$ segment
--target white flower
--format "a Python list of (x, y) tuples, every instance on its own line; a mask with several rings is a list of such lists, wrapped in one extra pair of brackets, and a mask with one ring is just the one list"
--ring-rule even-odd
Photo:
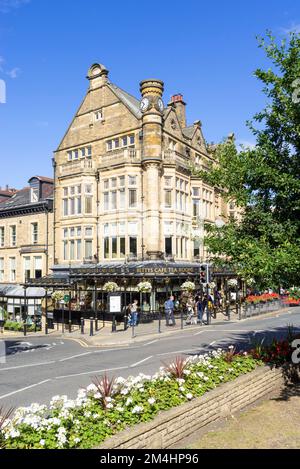
[(155, 398), (149, 398), (148, 401), (149, 404), (152, 405), (156, 402)]
[(10, 431), (9, 436), (12, 438), (16, 438), (20, 436), (20, 432), (17, 430), (14, 429)]
[(42, 447), (43, 446), (45, 445), (45, 440), (43, 439), (41, 439), (39, 443)]
[(141, 406), (136, 405), (132, 410), (132, 412), (133, 414), (140, 413), (143, 411), (143, 407)]
[(111, 402), (112, 400), (112, 398), (111, 397), (107, 397), (105, 398), (106, 402)]
[(129, 389), (128, 388), (124, 388), (121, 390), (121, 394), (123, 395), (127, 395), (129, 393)]
[(186, 375), (190, 375), (191, 373), (191, 371), (187, 369), (186, 369), (182, 372)]
[(208, 381), (209, 379), (209, 377), (205, 376), (203, 377), (204, 381)]
[(85, 413), (84, 411), (84, 415), (87, 419), (88, 418), (91, 416), (91, 412), (90, 411), (86, 411)]
[(176, 379), (177, 383), (181, 385), (181, 384), (185, 383), (185, 379), (181, 378), (178, 378)]
[(116, 409), (117, 411), (122, 413), (123, 411), (124, 413), (124, 408), (120, 406), (117, 406)]
[(133, 401), (133, 399), (129, 397), (126, 401), (125, 405), (127, 406), (131, 404)]
[(193, 397), (194, 396), (190, 393), (187, 393), (186, 395), (187, 399), (191, 400)]
[(219, 377), (220, 380), (223, 380), (224, 378), (221, 374)]
[(89, 392), (96, 392), (97, 390), (97, 388), (95, 384), (91, 383), (91, 384), (87, 386), (86, 391)]
[(183, 392), (185, 391), (185, 388), (182, 386), (180, 386), (179, 389), (182, 393)]
[(108, 403), (106, 406), (106, 408), (111, 409), (114, 407), (112, 403)]
[(82, 440), (80, 438), (76, 437), (75, 439), (74, 437), (74, 442), (77, 443), (78, 443)]

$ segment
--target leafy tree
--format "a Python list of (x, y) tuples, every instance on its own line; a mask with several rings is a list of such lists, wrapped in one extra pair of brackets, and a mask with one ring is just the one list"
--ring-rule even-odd
[(214, 148), (215, 164), (211, 165), (210, 171), (197, 171), (198, 176), (207, 182), (224, 190), (229, 200), (235, 201), (243, 215), (240, 221), (232, 219), (221, 229), (207, 225), (207, 234), (205, 242), (216, 264), (225, 264), (234, 269), (245, 278), (255, 278), (259, 286), (272, 286), (300, 284), (300, 90), (300, 34), (292, 33), (288, 39), (279, 44), (269, 32), (266, 38), (259, 38), (259, 47), (263, 49), (273, 66), (267, 70), (257, 69), (254, 74), (263, 84), (263, 91), (267, 98), (267, 106), (253, 117), (253, 121), (247, 123), (257, 140), (254, 148), (237, 149), (234, 137), (229, 138)]

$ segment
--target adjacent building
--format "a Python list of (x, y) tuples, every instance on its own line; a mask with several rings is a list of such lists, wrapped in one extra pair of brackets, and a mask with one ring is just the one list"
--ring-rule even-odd
[[(29, 186), (19, 190), (10, 190), (0, 191), (0, 297), (3, 303), (7, 303), (7, 310), (10, 316), (14, 318), (22, 313), (22, 306), (24, 302), (24, 290), (22, 285), (30, 279), (38, 279), (48, 274), (53, 262), (53, 179), (38, 176), (34, 176), (29, 181)], [(28, 289), (27, 294), (29, 315), (36, 314), (40, 308), (41, 299), (46, 293), (41, 289)]]

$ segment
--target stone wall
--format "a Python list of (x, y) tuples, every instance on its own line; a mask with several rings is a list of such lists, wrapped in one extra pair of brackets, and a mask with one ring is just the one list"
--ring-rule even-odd
[(250, 373), (241, 376), (235, 380), (227, 383), (190, 402), (168, 411), (162, 412), (151, 422), (137, 425), (122, 432), (109, 439), (101, 445), (99, 449), (153, 449), (170, 448), (183, 439), (188, 437), (209, 424), (231, 415), (283, 386), (284, 382), (281, 370), (262, 367)]

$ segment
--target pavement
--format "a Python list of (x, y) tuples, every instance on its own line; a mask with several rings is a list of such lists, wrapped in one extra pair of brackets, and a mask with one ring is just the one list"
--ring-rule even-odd
[[(226, 321), (208, 326), (188, 326), (181, 330), (166, 330), (161, 333), (141, 335), (131, 340), (129, 330), (126, 337), (120, 332), (104, 335), (103, 331), (93, 338), (86, 338), (88, 343), (77, 337), (71, 337), (67, 334), (58, 336), (54, 333), (46, 336), (11, 337), (3, 336), (0, 342), (0, 406), (11, 407), (25, 406), (35, 402), (48, 404), (53, 395), (65, 394), (72, 398), (76, 396), (79, 388), (87, 386), (95, 376), (106, 373), (111, 376), (122, 376), (135, 375), (139, 373), (154, 374), (164, 362), (169, 362), (177, 355), (187, 356), (197, 354), (220, 347), (225, 348), (231, 345), (244, 350), (250, 347), (253, 341), (268, 340), (272, 338), (285, 335), (288, 324), (293, 324), (300, 332), (300, 307), (288, 309), (280, 313), (266, 315), (240, 321)], [(118, 337), (117, 346), (114, 338)]]
[[(57, 338), (76, 341), (84, 347), (108, 347), (129, 346), (135, 343), (143, 342), (152, 339), (162, 338), (181, 333), (188, 330), (195, 331), (203, 328), (219, 326), (219, 325), (241, 323), (254, 319), (259, 320), (269, 317), (276, 317), (281, 314), (285, 314), (288, 308), (282, 308), (281, 310), (273, 311), (250, 317), (239, 320), (236, 314), (231, 314), (230, 320), (222, 314), (218, 314), (217, 319), (212, 319), (210, 325), (191, 324), (187, 324), (185, 320), (182, 323), (180, 319), (176, 318), (176, 325), (167, 327), (163, 318), (159, 327), (158, 320), (144, 324), (140, 324), (136, 327), (125, 330), (123, 324), (118, 324), (115, 332), (112, 332), (112, 328), (110, 324), (103, 325), (99, 322), (98, 331), (93, 330), (93, 336), (90, 335), (90, 321), (86, 319), (85, 324), (84, 334), (81, 333), (78, 327), (69, 334), (66, 326), (64, 333), (57, 329), (51, 330), (50, 328), (47, 336), (44, 332), (32, 333), (27, 333), (26, 338), (46, 337)], [(24, 335), (17, 332), (6, 331), (0, 335), (0, 339), (24, 339)]]

